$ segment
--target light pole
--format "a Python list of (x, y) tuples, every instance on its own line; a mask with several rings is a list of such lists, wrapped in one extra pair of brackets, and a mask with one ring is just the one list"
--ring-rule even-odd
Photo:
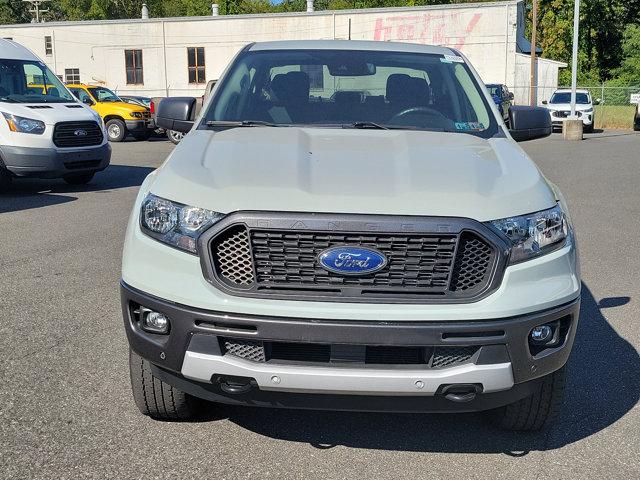
[(33, 8), (29, 10), (30, 13), (34, 13), (35, 15), (35, 21), (36, 23), (40, 23), (40, 15), (41, 13), (45, 13), (49, 11), (48, 9), (40, 9), (41, 4), (49, 1), (51, 0), (21, 0), (25, 3), (28, 3), (32, 5)]
[(530, 106), (536, 106), (536, 58), (537, 26), (537, 6), (538, 2), (537, 0), (533, 0), (532, 17), (531, 51), (530, 55), (531, 59), (530, 68), (530, 92), (529, 96), (530, 102)]
[(576, 106), (577, 71), (578, 48), (579, 36), (578, 37), (579, 29), (579, 16), (580, 0), (575, 0), (574, 11), (573, 34), (572, 66), (571, 95), (571, 108), (570, 117), (575, 120)]

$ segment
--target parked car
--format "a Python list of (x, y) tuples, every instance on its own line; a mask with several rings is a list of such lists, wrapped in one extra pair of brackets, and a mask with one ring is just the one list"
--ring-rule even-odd
[(109, 165), (111, 150), (106, 140), (101, 119), (94, 111), (79, 103), (42, 60), (20, 44), (0, 38), (0, 192), (6, 188), (13, 179), (26, 177), (49, 178), (63, 178), (68, 184), (84, 184), (90, 182), (96, 172), (103, 170)]
[[(197, 397), (220, 403), (285, 407), (391, 411), (491, 411), (504, 428), (534, 430), (552, 422), (562, 399), (566, 363), (576, 334), (581, 286), (575, 240), (564, 199), (515, 141), (551, 135), (551, 121), (546, 109), (518, 106), (510, 109), (511, 134), (505, 130), (477, 73), (459, 52), (451, 48), (387, 42), (337, 41), (287, 41), (250, 44), (237, 55), (198, 117), (195, 98), (166, 98), (159, 104), (158, 123), (166, 129), (188, 132), (166, 162), (142, 183), (125, 236), (121, 289), (124, 323), (130, 346), (130, 369), (134, 400), (142, 413), (158, 419), (187, 419), (198, 412)], [(371, 92), (359, 99), (334, 94), (336, 89)], [(310, 69), (326, 72), (314, 81), (314, 97), (310, 97)]]
[[(215, 80), (211, 80), (207, 82), (203, 95), (197, 99), (195, 115), (199, 112), (203, 105), (206, 101), (216, 85), (217, 79)], [(167, 137), (172, 143), (177, 144), (182, 140), (184, 133), (179, 131), (171, 130), (167, 130), (166, 133)], [(156, 120), (156, 113), (159, 105), (162, 100), (168, 97), (155, 97), (151, 99), (150, 108), (151, 114), (154, 121)]]
[(109, 141), (116, 142), (123, 141), (129, 133), (137, 140), (147, 140), (153, 133), (155, 129), (155, 124), (150, 118), (149, 108), (125, 102), (112, 91), (104, 86), (79, 84), (68, 84), (67, 88), (83, 103), (94, 109), (102, 118), (105, 124)]
[(151, 98), (142, 96), (119, 95), (120, 99), (125, 102), (145, 107), (146, 108), (150, 108)]
[[(571, 110), (571, 89), (559, 89), (554, 92), (549, 101), (542, 102), (549, 110), (554, 128), (562, 128), (562, 124), (565, 119), (570, 116)], [(578, 118), (582, 119), (584, 131), (588, 133), (593, 132), (594, 126), (594, 104), (599, 103), (593, 101), (589, 91), (578, 89), (576, 92), (576, 114)]]
[(514, 97), (513, 93), (509, 91), (507, 86), (503, 84), (487, 84), (486, 86), (489, 91), (492, 98), (497, 107), (499, 112), (506, 124), (508, 124), (509, 116), (509, 110), (512, 105)]

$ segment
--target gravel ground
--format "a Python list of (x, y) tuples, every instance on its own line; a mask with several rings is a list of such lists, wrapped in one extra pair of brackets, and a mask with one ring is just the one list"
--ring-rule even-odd
[(118, 286), (122, 240), (129, 212), (142, 179), (161, 163), (174, 146), (164, 141), (114, 144), (112, 166), (87, 187), (70, 187), (60, 181), (30, 180), (16, 183), (8, 194), (0, 196), (0, 354), (0, 478), (319, 478), (323, 479), (372, 478), (565, 478), (640, 478), (640, 414), (637, 404), (640, 394), (640, 325), (637, 321), (640, 295), (640, 255), (636, 254), (640, 212), (640, 133), (607, 132), (596, 134), (579, 143), (563, 142), (559, 135), (522, 144), (548, 178), (561, 187), (571, 207), (581, 249), (584, 285), (581, 323), (570, 363), (570, 380), (562, 418), (551, 431), (537, 434), (512, 434), (496, 430), (480, 415), (357, 414), (222, 407), (206, 421), (195, 423), (159, 423), (141, 415), (134, 406), (129, 389), (126, 340), (121, 323)]

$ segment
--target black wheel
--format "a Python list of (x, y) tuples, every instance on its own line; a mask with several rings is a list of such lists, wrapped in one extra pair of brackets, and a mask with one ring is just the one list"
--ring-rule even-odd
[(530, 396), (501, 408), (493, 411), (495, 421), (503, 429), (519, 431), (536, 431), (552, 424), (561, 408), (565, 386), (566, 372), (565, 366), (555, 372), (544, 377), (538, 391)]
[(83, 185), (89, 183), (93, 178), (96, 172), (91, 172), (87, 173), (84, 173), (69, 175), (63, 178), (65, 182), (71, 185)]
[(140, 412), (155, 419), (162, 420), (188, 420), (197, 416), (200, 412), (201, 401), (167, 384), (156, 377), (151, 373), (150, 364), (130, 349), (129, 363), (131, 384), (134, 400)]
[(589, 125), (584, 127), (584, 132), (587, 133), (593, 133), (594, 129), (594, 125), (593, 123)]
[(2, 162), (0, 160), (0, 193), (2, 193), (8, 189), (11, 183), (12, 179), (11, 174), (2, 166)]
[(150, 129), (147, 130), (143, 132), (137, 132), (133, 133), (132, 131), (132, 136), (138, 141), (145, 141), (149, 139), (154, 133), (154, 131)]
[(109, 141), (114, 142), (119, 142), (123, 141), (126, 136), (127, 132), (126, 125), (122, 120), (118, 119), (112, 119), (106, 122), (106, 128)]
[(170, 141), (175, 144), (181, 143), (180, 142), (184, 136), (184, 133), (171, 130), (167, 130), (167, 136)]

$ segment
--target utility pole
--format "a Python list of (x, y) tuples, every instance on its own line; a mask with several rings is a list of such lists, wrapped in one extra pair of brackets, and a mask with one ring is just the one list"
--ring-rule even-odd
[(49, 9), (42, 9), (40, 8), (42, 4), (51, 1), (49, 0), (21, 0), (25, 3), (29, 3), (32, 7), (28, 12), (35, 14), (35, 18), (32, 19), (32, 23), (35, 19), (35, 23), (40, 23), (41, 19), (40, 20), (40, 15), (49, 11)]
[(572, 66), (571, 100), (571, 111), (570, 116), (575, 119), (576, 107), (577, 70), (578, 45), (579, 39), (579, 16), (580, 0), (575, 0), (574, 11), (573, 34)]
[(536, 47), (537, 39), (537, 10), (538, 2), (537, 0), (533, 0), (532, 9), (532, 24), (531, 45), (530, 62), (531, 60), (530, 69), (530, 92), (529, 96), (530, 102), (530, 106), (536, 106), (537, 89), (536, 86), (536, 53), (537, 45)]

